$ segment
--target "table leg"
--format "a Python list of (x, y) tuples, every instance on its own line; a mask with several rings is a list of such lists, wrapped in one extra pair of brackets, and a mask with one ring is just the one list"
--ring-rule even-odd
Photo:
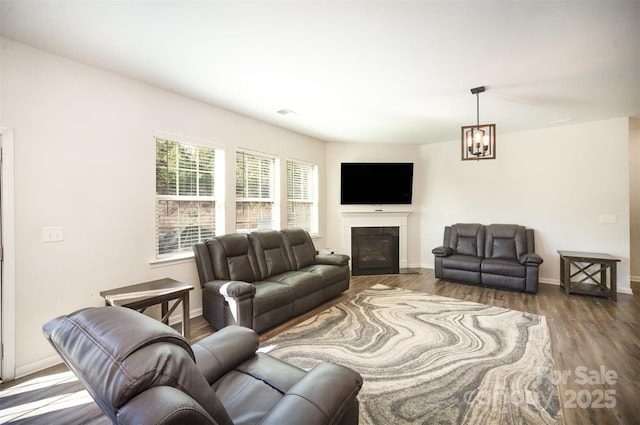
[(571, 267), (571, 263), (569, 259), (563, 258), (561, 261), (561, 269), (562, 281), (564, 286), (565, 294), (569, 295), (570, 293), (571, 279), (570, 275)]
[(611, 291), (611, 299), (615, 302), (617, 302), (617, 266), (616, 262), (613, 262), (610, 267)]
[(162, 302), (161, 305), (161, 316), (163, 323), (168, 325), (168, 321), (169, 319), (167, 314), (168, 312), (168, 302)]
[(189, 296), (188, 292), (183, 295), (183, 302), (182, 300), (183, 308), (182, 333), (187, 342), (190, 343), (190, 317)]

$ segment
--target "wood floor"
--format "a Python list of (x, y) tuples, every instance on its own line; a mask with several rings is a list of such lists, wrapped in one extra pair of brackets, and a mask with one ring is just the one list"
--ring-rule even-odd
[[(397, 275), (352, 277), (351, 288), (339, 297), (312, 311), (288, 322), (261, 335), (261, 340), (266, 340), (332, 305), (347, 299), (375, 284), (381, 284), (528, 312), (546, 316), (550, 332), (552, 352), (558, 377), (558, 386), (566, 425), (597, 424), (640, 424), (640, 296), (619, 294), (617, 304), (605, 299), (576, 295), (566, 296), (558, 286), (541, 284), (538, 294), (533, 295), (452, 283), (436, 279), (430, 269), (416, 269)], [(73, 404), (75, 398), (81, 397), (79, 384), (65, 373), (64, 367), (59, 366), (29, 377), (0, 385), (0, 423), (9, 422), (15, 424), (108, 424), (94, 403), (84, 400), (81, 405)], [(192, 343), (214, 332), (201, 316), (191, 320)], [(639, 294), (640, 286), (633, 284), (635, 294)], [(38, 383), (44, 379), (48, 384)]]

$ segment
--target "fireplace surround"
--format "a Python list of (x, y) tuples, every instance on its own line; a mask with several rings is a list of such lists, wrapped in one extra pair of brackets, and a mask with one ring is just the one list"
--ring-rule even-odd
[[(398, 261), (400, 269), (408, 268), (408, 217), (411, 212), (403, 212), (391, 211), (387, 212), (377, 211), (372, 212), (342, 212), (342, 248), (345, 252), (353, 254), (351, 237), (352, 233), (352, 228), (365, 227), (398, 227)], [(352, 258), (352, 269), (354, 263)]]

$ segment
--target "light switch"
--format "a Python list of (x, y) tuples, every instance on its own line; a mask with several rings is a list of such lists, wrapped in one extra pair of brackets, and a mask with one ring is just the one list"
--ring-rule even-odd
[(602, 223), (616, 223), (617, 221), (617, 216), (614, 214), (601, 214), (599, 217), (599, 222)]
[(43, 242), (58, 242), (64, 240), (63, 230), (63, 226), (44, 226), (43, 229), (43, 233), (42, 238)]

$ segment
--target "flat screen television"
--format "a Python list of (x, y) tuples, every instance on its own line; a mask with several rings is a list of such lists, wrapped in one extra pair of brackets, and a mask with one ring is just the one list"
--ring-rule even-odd
[(412, 204), (413, 163), (341, 163), (341, 205), (380, 204)]

